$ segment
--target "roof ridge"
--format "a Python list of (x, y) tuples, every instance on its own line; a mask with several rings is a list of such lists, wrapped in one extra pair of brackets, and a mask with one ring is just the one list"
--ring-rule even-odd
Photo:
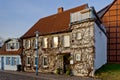
[[(48, 33), (46, 34), (50, 33), (53, 33), (57, 31), (59, 32), (60, 31), (66, 29), (68, 29), (69, 23), (67, 22), (71, 21), (68, 19), (70, 19), (70, 15), (68, 15), (72, 12), (75, 12), (83, 9), (88, 8), (88, 4), (83, 4), (83, 5), (69, 9), (66, 10), (60, 13), (58, 13), (48, 16), (41, 18), (28, 30), (25, 34), (20, 37), (21, 39), (35, 36), (34, 32), (36, 31), (36, 30), (40, 32), (40, 35), (42, 33), (43, 34)], [(59, 26), (62, 25), (61, 27)], [(66, 27), (64, 26), (67, 25)], [(52, 25), (52, 29), (51, 27)]]
[[(100, 16), (98, 17), (102, 18), (104, 15), (111, 7), (117, 0), (114, 0), (113, 2), (106, 6), (102, 9), (97, 12), (98, 16), (102, 11), (106, 10), (105, 9), (107, 10)], [(107, 8), (108, 9), (106, 9), (106, 8)]]
[(57, 13), (47, 16), (44, 17), (39, 19), (38, 21), (45, 18), (54, 16), (55, 15), (61, 14), (71, 10), (73, 10), (80, 7), (84, 6), (88, 6), (88, 4), (83, 4), (83, 5), (72, 8), (66, 10), (60, 13)]

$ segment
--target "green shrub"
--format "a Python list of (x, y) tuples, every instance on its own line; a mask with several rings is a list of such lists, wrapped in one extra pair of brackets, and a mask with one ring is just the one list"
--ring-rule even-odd
[(60, 74), (60, 68), (57, 68), (56, 70), (56, 74)]
[(70, 75), (71, 71), (72, 70), (68, 69), (66, 71), (66, 75)]

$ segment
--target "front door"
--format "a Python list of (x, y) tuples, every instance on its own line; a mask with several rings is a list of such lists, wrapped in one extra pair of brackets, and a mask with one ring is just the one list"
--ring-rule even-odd
[(64, 64), (64, 73), (66, 73), (66, 72), (70, 67), (70, 62), (69, 57), (70, 59), (70, 54), (66, 54), (63, 56)]
[(1, 57), (1, 69), (4, 70), (4, 57)]

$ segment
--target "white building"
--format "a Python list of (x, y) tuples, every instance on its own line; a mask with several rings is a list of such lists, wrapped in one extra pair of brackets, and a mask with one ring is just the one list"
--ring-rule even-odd
[(9, 39), (6, 41), (5, 42), (1, 49), (0, 50), (0, 69), (3, 70), (17, 70), (17, 65), (20, 65), (21, 64), (21, 60), (20, 55), (21, 54), (20, 43), (19, 39), (18, 39), (12, 38), (14, 39)]

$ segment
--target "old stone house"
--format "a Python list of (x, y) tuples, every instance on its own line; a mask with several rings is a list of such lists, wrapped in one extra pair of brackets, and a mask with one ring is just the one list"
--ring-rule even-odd
[(108, 47), (107, 52), (108, 62), (116, 63), (120, 63), (120, 0), (113, 0), (113, 1), (112, 3), (108, 5), (104, 8), (98, 12), (98, 16), (100, 17), (102, 21), (105, 26), (107, 34), (108, 40), (107, 38), (107, 43)]
[(36, 59), (37, 61), (36, 54), (36, 43), (35, 32), (38, 31), (39, 31), (38, 46), (38, 55), (39, 61), (38, 59), (39, 66), (38, 68), (39, 72), (51, 72), (55, 73), (57, 69), (61, 69), (62, 73), (64, 73), (69, 69), (70, 69), (72, 74), (74, 75), (81, 76), (94, 76), (94, 74), (95, 70), (99, 68), (106, 63), (107, 58), (106, 55), (106, 32), (102, 23), (98, 17), (94, 9), (95, 8), (89, 8), (87, 4), (80, 6), (75, 8), (64, 11), (64, 9), (63, 8), (59, 8), (58, 11), (58, 13), (41, 19), (30, 29), (20, 38), (23, 40), (23, 46), (22, 61), (22, 65), (25, 71), (35, 71), (36, 65)]

